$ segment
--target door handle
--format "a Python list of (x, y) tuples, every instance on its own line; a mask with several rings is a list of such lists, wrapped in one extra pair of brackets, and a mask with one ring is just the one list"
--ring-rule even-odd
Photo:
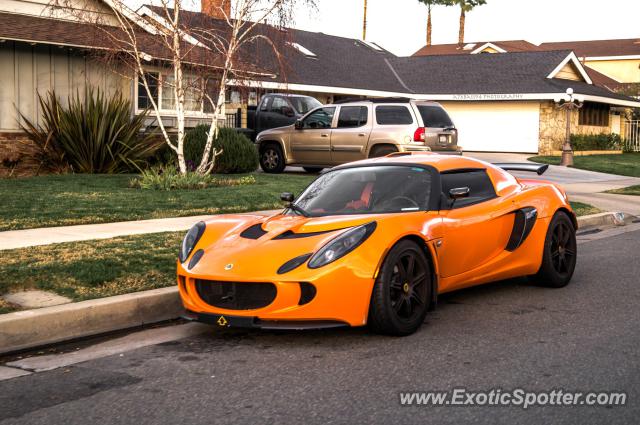
[(359, 133), (358, 136), (360, 137), (364, 137), (367, 135), (364, 133)]
[(325, 138), (330, 136), (327, 134), (321, 134), (321, 137), (325, 137)]

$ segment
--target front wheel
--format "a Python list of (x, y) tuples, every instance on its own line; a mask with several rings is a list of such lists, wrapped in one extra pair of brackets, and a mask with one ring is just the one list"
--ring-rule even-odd
[(391, 335), (402, 336), (414, 333), (422, 324), (427, 313), (434, 288), (430, 264), (425, 254), (417, 244), (411, 241), (405, 240), (395, 245), (390, 251), (384, 261), (373, 289), (369, 312), (368, 323), (371, 329), (376, 332)]
[(577, 251), (576, 230), (571, 220), (566, 213), (559, 211), (553, 217), (548, 228), (543, 249), (543, 257), (541, 266), (537, 274), (531, 277), (533, 281), (543, 286), (558, 288), (566, 286), (570, 281), (573, 275), (575, 269), (577, 257)]
[(260, 165), (263, 171), (267, 173), (280, 173), (284, 170), (286, 165), (285, 162), (284, 155), (280, 146), (275, 144), (268, 144), (260, 150)]

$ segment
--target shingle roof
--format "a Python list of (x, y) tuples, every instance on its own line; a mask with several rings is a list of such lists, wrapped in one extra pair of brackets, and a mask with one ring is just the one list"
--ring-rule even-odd
[[(316, 85), (334, 87), (402, 92), (406, 91), (391, 71), (385, 60), (397, 57), (386, 50), (377, 51), (358, 40), (325, 34), (289, 28), (285, 31), (277, 31), (273, 28), (265, 25), (258, 25), (254, 31), (268, 34), (279, 48), (285, 58), (283, 66), (275, 61), (270, 47), (263, 41), (258, 41), (252, 46), (247, 46), (240, 56), (252, 58), (261, 67), (279, 75), (278, 81), (296, 84)], [(183, 22), (188, 23), (188, 27), (197, 29), (191, 33), (198, 38), (198, 28), (211, 28), (222, 34), (229, 31), (229, 27), (225, 22), (202, 13), (186, 11), (181, 11)], [(293, 48), (287, 43), (297, 43), (317, 55), (312, 58)], [(162, 7), (146, 6), (157, 13), (164, 13)]]
[(572, 50), (580, 57), (626, 56), (635, 56), (640, 55), (640, 39), (634, 39), (595, 40), (587, 41), (552, 42), (540, 44), (540, 48), (546, 50), (550, 50), (567, 49)]
[(546, 78), (572, 51), (564, 51), (528, 52), (476, 55), (457, 55), (395, 58), (390, 61), (399, 76), (416, 94), (515, 94), (564, 93), (568, 87), (572, 87), (576, 92), (585, 95), (601, 96), (625, 100), (631, 99), (614, 93), (604, 88), (577, 81)]
[[(487, 43), (490, 43), (499, 47), (508, 52), (535, 51), (540, 50), (537, 46), (525, 40), (508, 40), (504, 41), (495, 41), (473, 42), (464, 43), (463, 46), (457, 43), (453, 44), (446, 44), (426, 45), (414, 53), (413, 56), (447, 55), (451, 55), (458, 54), (458, 55), (469, 54)], [(467, 49), (463, 48), (466, 46), (474, 46)]]
[[(411, 94), (515, 94), (560, 93), (572, 86), (578, 93), (624, 100), (632, 100), (603, 88), (580, 82), (545, 78), (569, 55), (570, 51), (525, 52), (488, 55), (459, 55), (398, 57), (383, 49), (378, 51), (358, 40), (293, 29), (282, 32), (284, 40), (300, 44), (317, 55), (312, 58), (291, 47), (284, 47), (283, 54), (286, 58), (286, 69), (284, 75), (267, 47), (257, 43), (242, 52), (244, 58), (257, 65), (256, 69), (273, 72), (277, 77), (269, 81), (307, 85)], [(91, 47), (110, 47), (108, 40), (103, 34), (87, 25), (74, 22), (28, 16), (0, 13), (0, 38)], [(203, 14), (183, 11), (194, 25), (224, 28), (220, 23)], [(153, 54), (159, 43), (151, 34), (141, 33), (140, 37), (148, 42), (147, 53)], [(268, 30), (267, 26), (261, 26), (259, 31)], [(156, 57), (161, 57), (162, 52), (158, 49)]]
[[(73, 21), (9, 13), (0, 13), (0, 39), (6, 39), (38, 43), (60, 45), (90, 49), (125, 50), (130, 48), (123, 42), (129, 39), (124, 32), (113, 26), (87, 24)], [(140, 29), (136, 33), (139, 49), (144, 53), (159, 59), (166, 59), (171, 56), (161, 41), (155, 36)], [(215, 65), (219, 59), (202, 49), (194, 49), (192, 45), (184, 46), (189, 48), (185, 60), (193, 62), (210, 65)], [(183, 51), (187, 51), (186, 47)]]

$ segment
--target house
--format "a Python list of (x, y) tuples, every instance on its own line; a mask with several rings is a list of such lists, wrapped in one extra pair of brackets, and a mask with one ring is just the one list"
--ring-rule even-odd
[(564, 42), (542, 43), (538, 48), (546, 50), (568, 49), (574, 51), (579, 58), (581, 62), (590, 68), (599, 72), (620, 83), (627, 84), (635, 83), (640, 85), (640, 38), (635, 39), (596, 40), (588, 41), (578, 41)]
[[(439, 101), (447, 108), (460, 131), (460, 145), (468, 151), (547, 152), (559, 147), (565, 135), (565, 116), (553, 103), (570, 87), (588, 101), (583, 108), (572, 116), (576, 130), (583, 133), (624, 132), (624, 116), (630, 108), (640, 107), (640, 102), (597, 85), (588, 70), (571, 50), (542, 51), (523, 41), (487, 43), (467, 47), (469, 53), (497, 52), (502, 54), (447, 54), (399, 57), (371, 42), (294, 29), (282, 30), (284, 43), (281, 47), (287, 68), (281, 69), (258, 41), (245, 53), (260, 71), (240, 81), (232, 81), (227, 94), (228, 112), (239, 109), (241, 118), (233, 122), (246, 125), (246, 108), (256, 105), (263, 92), (283, 91), (313, 95), (325, 103), (349, 97), (401, 96)], [(136, 78), (111, 69), (96, 59), (96, 53), (111, 48), (91, 26), (65, 15), (64, 11), (46, 13), (48, 0), (11, 0), (0, 3), (0, 158), (7, 153), (23, 150), (29, 143), (19, 127), (20, 113), (35, 122), (41, 117), (36, 95), (54, 89), (63, 99), (86, 85), (99, 87), (108, 92), (120, 91), (133, 102), (132, 115), (143, 111), (149, 100)], [(159, 19), (152, 6), (145, 6), (135, 13), (131, 11), (133, 20), (138, 23), (141, 38), (149, 41), (148, 51), (153, 53), (147, 69), (158, 77), (158, 85), (154, 89), (154, 97), (160, 105), (171, 102), (170, 96), (163, 89), (164, 81), (171, 77), (162, 64), (162, 51), (156, 48), (153, 36), (146, 27), (149, 20)], [(215, 28), (222, 21), (212, 13), (214, 0), (204, 0), (204, 8), (211, 14), (183, 11), (183, 17), (199, 26)], [(113, 22), (105, 5), (111, 0), (93, 0), (81, 3), (93, 14), (99, 14), (106, 31)], [(197, 99), (193, 99), (187, 125), (194, 125), (211, 117), (211, 111)], [(170, 128), (175, 120), (170, 107), (162, 112), (164, 124)], [(595, 74), (601, 80), (614, 81), (603, 73)]]
[[(506, 41), (497, 41), (469, 42), (462, 45), (458, 43), (446, 44), (438, 44), (426, 45), (414, 53), (413, 56), (426, 56), (464, 54), (493, 53), (519, 52), (524, 51), (535, 51), (540, 50), (538, 46), (525, 40), (508, 40)], [(566, 48), (559, 49), (560, 50), (571, 50)]]

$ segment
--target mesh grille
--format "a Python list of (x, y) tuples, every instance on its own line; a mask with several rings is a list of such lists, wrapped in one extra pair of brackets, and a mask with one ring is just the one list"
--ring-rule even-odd
[(277, 291), (274, 284), (267, 282), (254, 283), (252, 282), (231, 282), (200, 280), (196, 280), (196, 290), (200, 298), (206, 303), (216, 307), (233, 310), (244, 310), (255, 309), (265, 307), (272, 303), (277, 295)]

